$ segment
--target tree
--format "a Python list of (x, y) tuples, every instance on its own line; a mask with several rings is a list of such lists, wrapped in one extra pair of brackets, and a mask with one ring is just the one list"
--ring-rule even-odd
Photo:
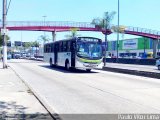
[(39, 43), (36, 39), (36, 41), (32, 42), (32, 48), (33, 46), (36, 47), (36, 53), (35, 57), (37, 58), (38, 54), (38, 52), (37, 48), (39, 48)]
[[(3, 44), (3, 37), (0, 32), (0, 48)], [(6, 36), (6, 39), (9, 40), (10, 39), (9, 36)]]
[(32, 42), (25, 42), (24, 45), (25, 50), (26, 48), (30, 48), (32, 45), (31, 46)]
[[(24, 49), (29, 49), (31, 55), (32, 53), (33, 55), (33, 47), (36, 47), (36, 53), (37, 53), (37, 47), (39, 47), (39, 42), (36, 40), (37, 41), (25, 42), (23, 46), (24, 46)], [(36, 54), (36, 55), (37, 55), (37, 54)]]
[[(42, 42), (43, 45), (47, 42), (49, 42), (51, 40), (48, 36), (45, 35), (42, 35), (38, 37), (37, 42), (38, 42), (38, 44)], [(44, 50), (44, 49), (43, 49)], [(44, 52), (44, 51), (43, 51)]]
[(1, 34), (0, 35), (0, 48), (2, 46), (3, 42), (3, 38)]
[(33, 42), (33, 43), (35, 47), (39, 47), (39, 42), (37, 40)]
[(41, 42), (43, 42), (44, 45), (45, 43), (50, 41), (51, 40), (48, 36), (44, 35), (40, 35), (42, 36), (39, 36), (37, 40)]
[(71, 31), (71, 35), (65, 35), (66, 38), (71, 38), (76, 37), (81, 35), (77, 34), (77, 30), (78, 32), (79, 28), (72, 28), (70, 29)]
[[(95, 26), (100, 28), (106, 31), (106, 30), (110, 29), (111, 25), (110, 27), (111, 23), (112, 19), (113, 21), (114, 15), (117, 13), (114, 11), (110, 12), (106, 12), (104, 13), (104, 17), (102, 18), (97, 18), (93, 19), (91, 23), (95, 25)], [(107, 44), (107, 32), (105, 32), (105, 46), (104, 57), (105, 55), (104, 60), (104, 67), (106, 64), (106, 58)]]
[(110, 12), (106, 12), (105, 11), (104, 16), (103, 18), (96, 18), (92, 20), (92, 24), (93, 24), (103, 29), (110, 29), (111, 21), (113, 20), (114, 16), (116, 13), (115, 11), (111, 11), (113, 12), (108, 13)]

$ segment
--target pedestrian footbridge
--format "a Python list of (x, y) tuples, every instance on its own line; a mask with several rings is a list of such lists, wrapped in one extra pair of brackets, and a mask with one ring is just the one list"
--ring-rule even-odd
[[(56, 32), (61, 32), (74, 30), (81, 31), (88, 31), (101, 32), (104, 34), (109, 34), (107, 35), (114, 33), (112, 32), (117, 32), (117, 31), (124, 34), (135, 35), (150, 38), (156, 40), (158, 40), (160, 37), (160, 31), (158, 31), (150, 29), (135, 27), (128, 26), (124, 26), (120, 25), (119, 28), (120, 29), (117, 29), (118, 27), (114, 25), (111, 25), (107, 30), (97, 26), (90, 23), (84, 22), (79, 22), (61, 21), (26, 21), (7, 21), (7, 29), (11, 30), (12, 31), (18, 31), (16, 30), (25, 31), (46, 31), (55, 33)], [(1, 27), (2, 25), (2, 24), (0, 25)]]

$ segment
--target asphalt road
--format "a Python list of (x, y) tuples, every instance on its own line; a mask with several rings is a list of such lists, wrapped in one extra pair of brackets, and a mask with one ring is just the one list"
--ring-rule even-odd
[(9, 66), (16, 71), (18, 75), (22, 78), (45, 105), (51, 113), (66, 114), (113, 114), (136, 113), (160, 113), (160, 80), (156, 79), (124, 74), (110, 72), (97, 70), (94, 70), (90, 73), (80, 70), (69, 72), (61, 68), (50, 68), (48, 64), (42, 62), (27, 60), (12, 60), (9, 62)]

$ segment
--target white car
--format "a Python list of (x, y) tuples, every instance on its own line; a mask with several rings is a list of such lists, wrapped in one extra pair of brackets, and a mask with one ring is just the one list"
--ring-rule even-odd
[(160, 58), (156, 60), (156, 65), (158, 68), (159, 71), (160, 69)]

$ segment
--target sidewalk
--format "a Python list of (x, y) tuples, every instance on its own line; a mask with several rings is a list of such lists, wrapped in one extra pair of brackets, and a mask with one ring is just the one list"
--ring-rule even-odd
[(15, 73), (9, 66), (8, 69), (3, 69), (2, 66), (2, 62), (0, 62), (0, 119), (11, 119), (13, 118), (14, 120), (25, 119), (29, 120), (32, 119), (41, 119), (39, 120), (46, 119), (52, 119), (45, 108), (44, 108), (30, 90), (23, 82)]

